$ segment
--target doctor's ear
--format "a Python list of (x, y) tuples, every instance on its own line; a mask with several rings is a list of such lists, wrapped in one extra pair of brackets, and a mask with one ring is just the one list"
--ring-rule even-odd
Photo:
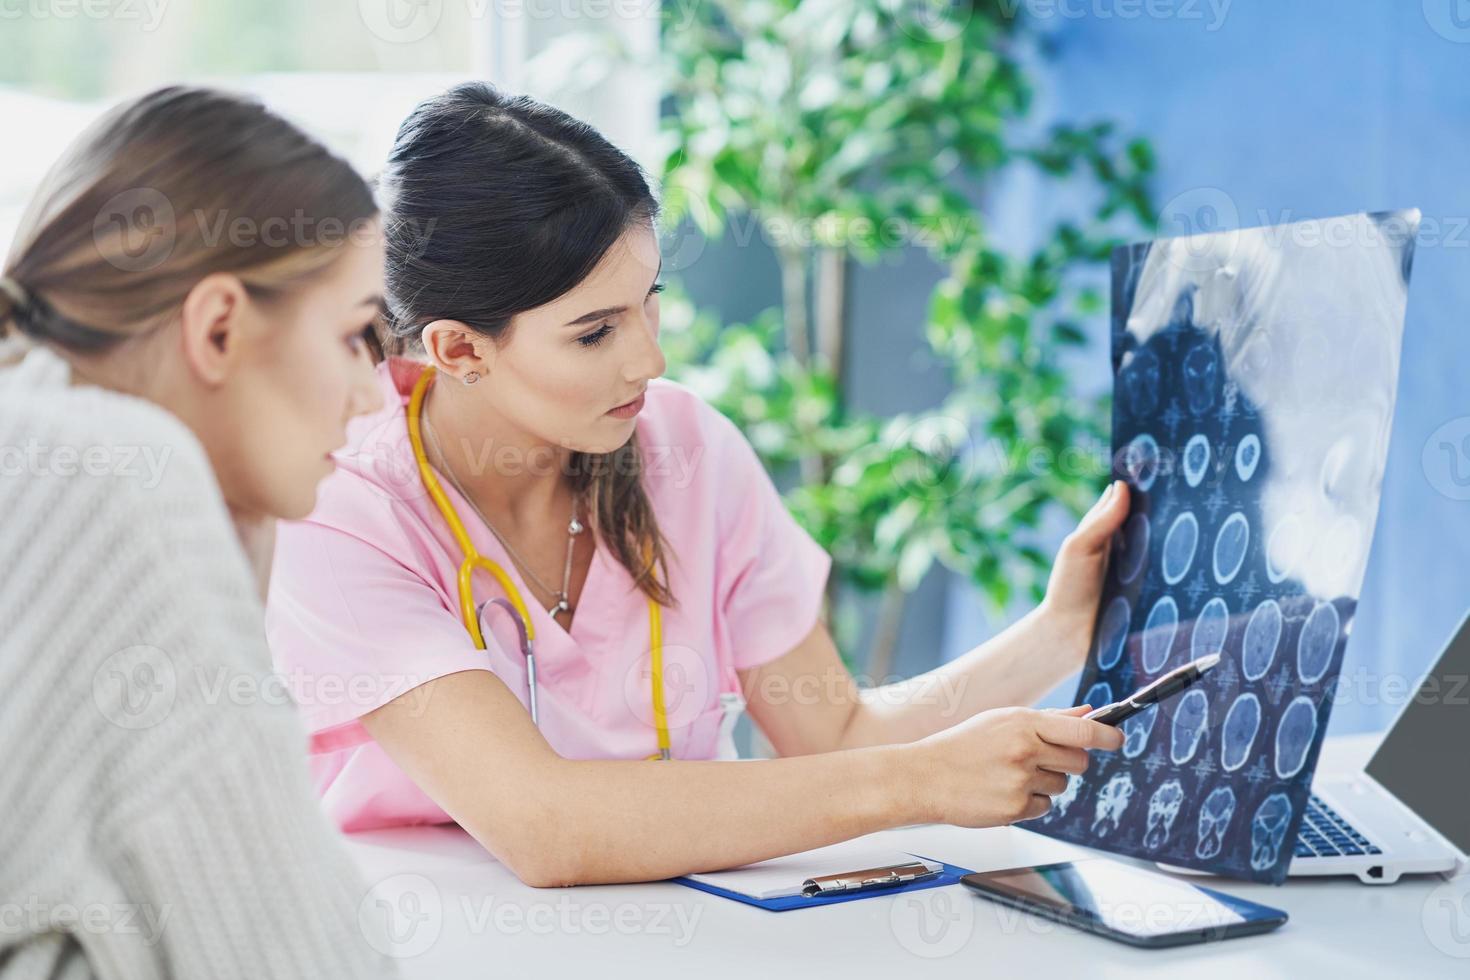
[(470, 383), (489, 374), (494, 362), (495, 346), (491, 340), (481, 335), (462, 322), (450, 320), (434, 320), (422, 328), (421, 341), (430, 361), (438, 370), (463, 382)]

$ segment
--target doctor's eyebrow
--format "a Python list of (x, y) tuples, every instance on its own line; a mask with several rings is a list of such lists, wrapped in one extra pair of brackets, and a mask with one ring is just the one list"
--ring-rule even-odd
[[(586, 325), (611, 316), (626, 312), (627, 308), (624, 304), (620, 306), (605, 308), (592, 311), (582, 315), (573, 320), (567, 322), (566, 327)], [(662, 271), (662, 262), (654, 277), (655, 286)], [(654, 288), (650, 285), (650, 291)]]

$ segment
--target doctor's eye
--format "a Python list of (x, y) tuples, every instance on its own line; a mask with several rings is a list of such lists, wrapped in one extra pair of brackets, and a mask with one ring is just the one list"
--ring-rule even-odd
[(369, 349), (373, 340), (374, 325), (371, 323), (349, 335), (345, 340), (348, 348), (355, 355)]
[(599, 328), (591, 333), (582, 336), (576, 339), (578, 344), (585, 347), (594, 347), (602, 342), (612, 331), (613, 325), (609, 323), (605, 323)]

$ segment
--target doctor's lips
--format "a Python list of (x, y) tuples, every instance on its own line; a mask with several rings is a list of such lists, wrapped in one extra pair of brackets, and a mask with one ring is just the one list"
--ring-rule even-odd
[(607, 414), (619, 418), (625, 419), (635, 417), (643, 406), (645, 399), (645, 394), (640, 392), (640, 395), (631, 401), (610, 410)]

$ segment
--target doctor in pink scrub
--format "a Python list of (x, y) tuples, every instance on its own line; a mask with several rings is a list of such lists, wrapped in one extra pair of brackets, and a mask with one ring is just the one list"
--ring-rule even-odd
[[(846, 669), (820, 616), (830, 559), (791, 517), (740, 430), (687, 389), (660, 378), (657, 205), (638, 166), (594, 130), (553, 108), (472, 82), (422, 104), (402, 126), (381, 181), (389, 246), (381, 411), (355, 420), (310, 518), (280, 528), (268, 609), (268, 639), (309, 727), (315, 781), (328, 814), (345, 830), (456, 821), (527, 883), (540, 886), (649, 880), (743, 864), (916, 822), (992, 826), (1040, 816), (1095, 749), (1117, 750), (1122, 733), (1078, 715), (1023, 707), (1080, 668), (1088, 648), (1111, 537), (1128, 512), (1126, 487), (1111, 486), (1062, 546), (1042, 605), (961, 659), (904, 682), (861, 691)], [(731, 763), (730, 727), (745, 705), (780, 757)], [(534, 685), (519, 634), (533, 638)]]

